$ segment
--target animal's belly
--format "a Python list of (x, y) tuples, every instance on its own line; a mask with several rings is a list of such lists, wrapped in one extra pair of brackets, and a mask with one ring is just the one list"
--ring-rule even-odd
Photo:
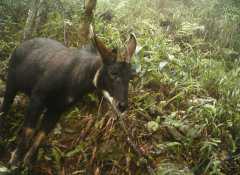
[(30, 70), (31, 71), (20, 72), (16, 72), (16, 83), (17, 89), (21, 92), (23, 92), (27, 94), (30, 94), (35, 86), (36, 86), (38, 80), (41, 75), (40, 75), (35, 72)]

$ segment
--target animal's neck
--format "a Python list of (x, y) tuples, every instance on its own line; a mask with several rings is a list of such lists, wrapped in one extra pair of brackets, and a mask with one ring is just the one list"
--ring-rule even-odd
[[(79, 60), (79, 64), (74, 64), (74, 68), (71, 71), (71, 78), (67, 80), (69, 82), (67, 86), (73, 94), (74, 92), (78, 93), (79, 94), (75, 96), (82, 96), (82, 95), (93, 91), (96, 90), (96, 87), (93, 82), (94, 82), (94, 76), (95, 78), (98, 71), (102, 66), (102, 60), (100, 56), (94, 54), (90, 54), (90, 55), (83, 52), (83, 53), (87, 54), (82, 56), (84, 57), (83, 60), (80, 56)], [(97, 81), (95, 82), (98, 82), (98, 78)]]

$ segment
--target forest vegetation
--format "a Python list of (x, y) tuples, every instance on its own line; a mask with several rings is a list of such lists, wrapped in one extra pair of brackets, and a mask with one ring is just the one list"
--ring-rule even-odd
[[(113, 112), (104, 105), (94, 94), (87, 95), (82, 102), (64, 114), (57, 126), (40, 149), (32, 173), (25, 169), (18, 174), (43, 174), (47, 175), (58, 174), (69, 174), (73, 175), (88, 174), (100, 175), (111, 174), (119, 174), (140, 175), (149, 173), (148, 167), (152, 168), (157, 175), (234, 175), (240, 174), (240, 1), (234, 0), (98, 0), (92, 21), (95, 34), (111, 47), (117, 47), (122, 45), (131, 32), (135, 33), (138, 42), (138, 46), (132, 63), (136, 74), (129, 87), (129, 108), (124, 121), (134, 143), (146, 157), (142, 157), (131, 148), (126, 140), (126, 136)], [(22, 42), (23, 38), (43, 37), (55, 39), (70, 47), (81, 47), (81, 41), (80, 24), (84, 17), (84, 0), (0, 0), (0, 99), (2, 99), (5, 89), (6, 76), (11, 52)], [(29, 98), (19, 93), (8, 116), (4, 121), (5, 138), (0, 141), (0, 169), (5, 166), (17, 142), (16, 137), (24, 118), (24, 111)], [(31, 12), (37, 14), (32, 23), (26, 23), (31, 16)]]

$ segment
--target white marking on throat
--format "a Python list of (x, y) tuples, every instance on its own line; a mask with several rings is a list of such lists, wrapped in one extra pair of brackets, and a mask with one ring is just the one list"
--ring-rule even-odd
[(114, 99), (113, 98), (108, 91), (104, 90), (102, 92), (105, 98), (113, 105), (114, 105)]
[(99, 68), (95, 74), (93, 81), (94, 86), (97, 88), (98, 78), (99, 80), (99, 75), (101, 68)]

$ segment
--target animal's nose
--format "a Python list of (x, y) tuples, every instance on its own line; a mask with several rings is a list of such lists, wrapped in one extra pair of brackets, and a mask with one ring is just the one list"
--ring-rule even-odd
[(119, 102), (118, 107), (118, 109), (122, 112), (124, 112), (127, 108), (128, 104), (127, 106), (127, 103), (123, 102)]

